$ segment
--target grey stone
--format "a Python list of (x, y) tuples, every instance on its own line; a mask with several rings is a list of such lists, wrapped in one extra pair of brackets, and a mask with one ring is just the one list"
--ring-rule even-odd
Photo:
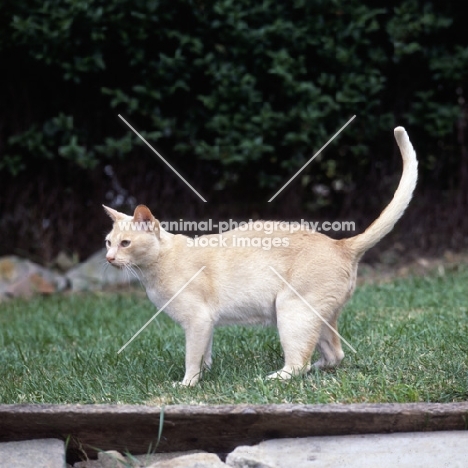
[(55, 439), (38, 439), (28, 441), (0, 443), (0, 468), (55, 468), (65, 468), (65, 446), (63, 441)]
[(129, 455), (125, 457), (117, 451), (110, 451), (98, 453), (98, 460), (88, 460), (75, 463), (74, 468), (139, 468), (152, 466), (159, 462), (169, 461), (176, 458), (189, 455), (198, 454), (206, 454), (207, 452), (197, 450), (181, 452), (152, 453), (141, 455)]
[(226, 460), (226, 464), (231, 467), (240, 468), (278, 468), (284, 465), (278, 465), (274, 459), (276, 455), (272, 455), (264, 453), (260, 450), (258, 450), (258, 446), (250, 447), (246, 446), (242, 446), (237, 448), (230, 454), (229, 454)]
[(126, 468), (127, 466), (126, 459), (123, 455), (116, 451), (106, 451), (98, 453), (98, 460), (101, 464), (102, 468)]
[(64, 290), (67, 286), (67, 281), (65, 277), (28, 260), (13, 256), (0, 257), (0, 300), (15, 297), (30, 297), (36, 294), (50, 294), (55, 292)]
[(69, 255), (61, 250), (57, 256), (53, 263), (54, 268), (55, 268), (59, 271), (64, 272), (68, 271), (79, 263), (78, 256), (77, 254)]
[(139, 280), (128, 271), (115, 268), (107, 264), (105, 257), (106, 253), (105, 249), (97, 252), (84, 262), (71, 269), (65, 276), (69, 282), (73, 291), (78, 291), (95, 290), (100, 289), (106, 286), (135, 283)]
[(97, 460), (88, 460), (84, 461), (76, 462), (73, 466), (73, 468), (103, 468), (101, 462)]
[(186, 455), (163, 461), (157, 462), (148, 466), (148, 468), (226, 468), (226, 464), (223, 463), (216, 454), (204, 453), (200, 453), (196, 454)]
[(330, 468), (339, 466), (341, 468), (412, 468), (441, 467), (460, 468), (468, 466), (468, 431), (378, 434), (346, 436), (335, 436), (269, 440), (252, 447), (243, 446), (237, 448), (227, 457), (226, 464), (234, 468), (298, 468), (319, 467)]
[(183, 456), (191, 455), (196, 454), (206, 454), (207, 452), (199, 450), (191, 450), (193, 451), (179, 452), (155, 453), (151, 454), (131, 456), (131, 460), (137, 460), (140, 464), (135, 466), (146, 467), (156, 464), (158, 462), (166, 461)]

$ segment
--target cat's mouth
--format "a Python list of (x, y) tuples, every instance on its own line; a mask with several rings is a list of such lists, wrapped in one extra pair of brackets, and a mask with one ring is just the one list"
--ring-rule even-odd
[(114, 261), (110, 260), (107, 260), (108, 264), (115, 268), (119, 269), (123, 269), (125, 265), (119, 262)]

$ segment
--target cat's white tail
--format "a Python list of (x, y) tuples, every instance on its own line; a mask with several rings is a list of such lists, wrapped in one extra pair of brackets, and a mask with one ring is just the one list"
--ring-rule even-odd
[(403, 161), (403, 173), (398, 187), (391, 202), (365, 232), (347, 240), (348, 245), (350, 245), (358, 258), (392, 230), (395, 224), (403, 214), (411, 199), (417, 180), (418, 175), (417, 170), (418, 163), (416, 158), (416, 154), (407, 134), (403, 127), (397, 127), (394, 131), (395, 138), (399, 147)]

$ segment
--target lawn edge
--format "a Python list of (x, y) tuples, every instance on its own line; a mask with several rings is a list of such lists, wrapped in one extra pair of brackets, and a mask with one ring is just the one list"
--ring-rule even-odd
[[(47, 438), (67, 439), (69, 459), (74, 460), (87, 456), (93, 458), (99, 450), (116, 450), (138, 454), (154, 451), (163, 452), (199, 449), (217, 453), (227, 453), (241, 445), (252, 445), (264, 440), (277, 438), (400, 432), (468, 430), (468, 402), (453, 403), (412, 403), (296, 405), (292, 404), (254, 405), (172, 405), (163, 407), (136, 405), (56, 405), (52, 404), (40, 405), (26, 404), (0, 405), (0, 442)], [(160, 423), (163, 424), (162, 437), (157, 445)]]

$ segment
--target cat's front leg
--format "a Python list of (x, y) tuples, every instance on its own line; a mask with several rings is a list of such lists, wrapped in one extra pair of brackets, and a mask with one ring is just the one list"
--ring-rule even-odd
[(214, 326), (210, 320), (192, 322), (185, 327), (186, 343), (185, 376), (180, 384), (187, 386), (194, 386), (200, 379), (204, 368), (211, 366), (211, 346)]

